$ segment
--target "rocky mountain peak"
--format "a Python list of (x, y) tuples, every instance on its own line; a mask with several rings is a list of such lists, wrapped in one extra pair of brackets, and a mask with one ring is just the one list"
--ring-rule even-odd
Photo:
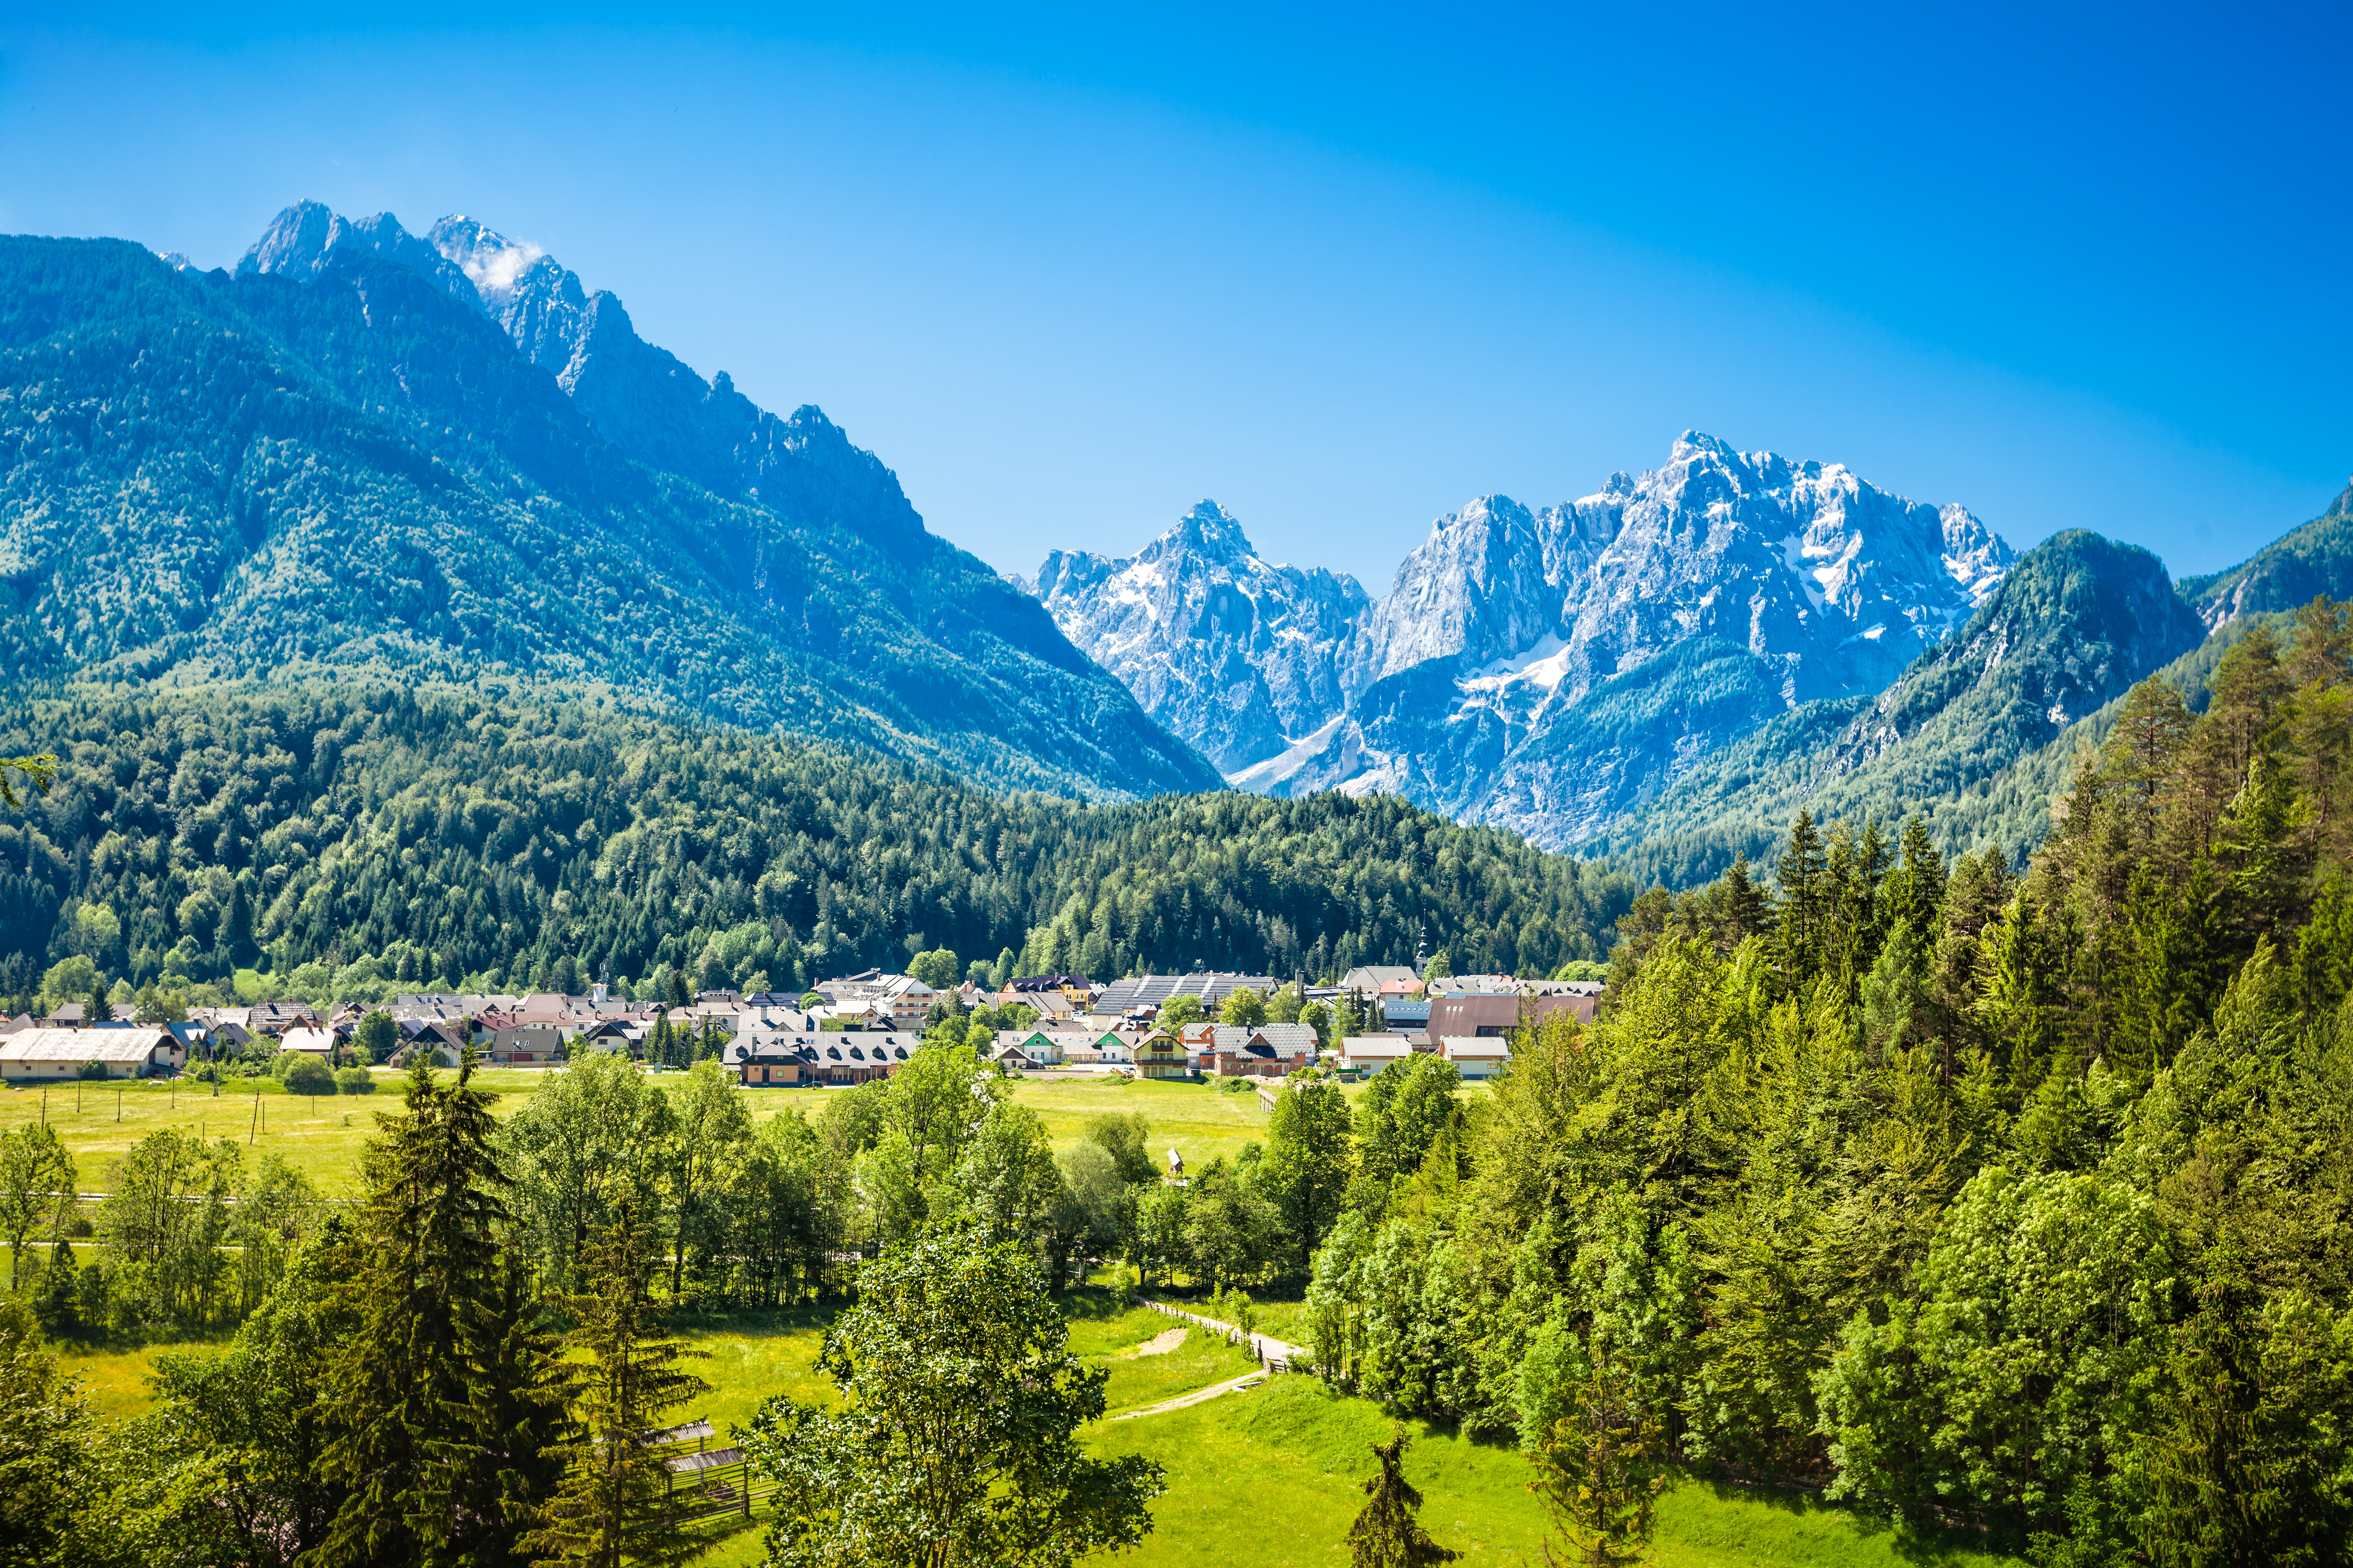
[(1124, 681), (1149, 713), (1198, 748), (1229, 776), (1263, 762), (1332, 721), (1345, 707), (1370, 599), (1350, 576), (1269, 563), (1255, 552), (1240, 521), (1212, 500), (1203, 500), (1132, 558), (1116, 559), (1084, 552), (1053, 552), (1041, 563), (1034, 589), (1067, 637)]
[(1221, 509), (1214, 500), (1204, 500), (1187, 511), (1175, 526), (1151, 542), (1139, 553), (1138, 560), (1159, 560), (1181, 553), (1232, 564), (1256, 561), (1256, 552), (1239, 521)]

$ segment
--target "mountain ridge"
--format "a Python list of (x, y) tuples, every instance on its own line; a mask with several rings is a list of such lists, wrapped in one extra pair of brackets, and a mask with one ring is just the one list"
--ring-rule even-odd
[[(758, 484), (726, 496), (617, 444), (552, 374), (524, 359), (505, 326), (454, 294), (446, 257), (427, 260), (391, 221), (311, 226), (352, 238), (258, 257), (244, 277), (180, 268), (128, 242), (0, 238), (0, 428), (16, 456), (0, 493), (0, 651), (21, 679), (100, 671), (137, 680), (185, 669), (367, 665), (466, 679), (501, 668), (653, 694), (731, 722), (857, 742), (952, 766), (983, 783), (1102, 798), (1216, 786), (1217, 775), (987, 566), (925, 530), (890, 472), (812, 407), (765, 422)], [(624, 392), (629, 363), (596, 366), (594, 339), (581, 381)], [(683, 396), (707, 405), (725, 388), (696, 380)]]
[[(1770, 716), (1816, 700), (1877, 693), (1983, 603), (2018, 557), (1965, 507), (1916, 503), (1868, 484), (1841, 466), (1738, 451), (1715, 437), (1687, 430), (1658, 469), (1614, 475), (1584, 499), (1538, 509), (1492, 492), (1440, 517), (1398, 567), (1391, 588), (1324, 647), (1311, 679), (1288, 678), (1303, 694), (1242, 748), (1208, 749), (1231, 784), (1286, 797), (1324, 788), (1398, 792), (1452, 816), (1511, 827), (1556, 848), (1581, 841), (1660, 793), (1697, 759)], [(1202, 709), (1201, 681), (1174, 679), (1176, 664), (1227, 669), (1226, 692), (1248, 689), (1239, 666), (1309, 660), (1297, 647), (1257, 650), (1208, 616), (1183, 627), (1208, 647), (1126, 636), (1138, 568), (1054, 552), (1036, 585), (1071, 640), (1106, 662), (1172, 730), (1198, 738), (1226, 721)], [(1148, 547), (1155, 571), (1220, 571), (1210, 545), (1192, 552), (1181, 524)]]

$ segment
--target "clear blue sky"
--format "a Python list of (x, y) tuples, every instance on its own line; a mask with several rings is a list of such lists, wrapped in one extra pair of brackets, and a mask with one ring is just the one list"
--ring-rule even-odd
[(229, 265), (280, 205), (311, 196), (352, 216), (389, 208), (415, 230), (458, 211), (537, 244), (626, 302), (643, 334), (776, 409), (814, 401), (894, 467), (933, 528), (1003, 567), (1030, 571), (1049, 547), (1132, 551), (1202, 496), (1226, 503), (1269, 555), (1356, 572), (1377, 594), (1435, 515), (1488, 490), (1545, 503), (1591, 492), (1613, 469), (1655, 466), (1680, 429), (1831, 461), (1917, 499), (1965, 502), (2019, 546), (2076, 524), (2151, 546), (2181, 574), (2223, 566), (2323, 507), (2353, 469), (2353, 164), (2346, 8), (2053, 11), (2050, 6), (1661, 7), (1652, 13), (1106, 6), (987, 16), (979, 8), (449, 7), (132, 6), (12, 10), (0, 23), (0, 230), (125, 237)]

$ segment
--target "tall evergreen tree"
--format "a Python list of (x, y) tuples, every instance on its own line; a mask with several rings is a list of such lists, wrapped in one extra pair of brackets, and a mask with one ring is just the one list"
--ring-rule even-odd
[(1794, 988), (1801, 986), (1820, 971), (1828, 912), (1828, 862), (1823, 843), (1810, 811), (1799, 810), (1776, 868), (1778, 963), (1786, 983)]
[(677, 1529), (677, 1500), (664, 1458), (640, 1441), (675, 1406), (711, 1389), (680, 1363), (702, 1355), (666, 1332), (650, 1288), (660, 1248), (658, 1234), (633, 1202), (623, 1201), (616, 1220), (589, 1248), (586, 1290), (565, 1303), (578, 1325), (565, 1335), (562, 1382), (574, 1416), (575, 1436), (555, 1449), (563, 1460), (562, 1480), (526, 1544), (536, 1552), (535, 1564), (607, 1568), (683, 1563), (701, 1554), (706, 1544)]
[(1425, 1500), (1402, 1476), (1402, 1454), (1410, 1439), (1398, 1428), (1388, 1445), (1371, 1445), (1380, 1469), (1361, 1484), (1369, 1500), (1353, 1521), (1347, 1533), (1351, 1568), (1417, 1568), (1455, 1561), (1461, 1554), (1432, 1541), (1415, 1515)]
[(1735, 861), (1724, 879), (1724, 918), (1727, 945), (1735, 947), (1750, 936), (1766, 936), (1772, 931), (1772, 914), (1769, 898), (1753, 879), (1745, 851), (1736, 854)]
[(359, 1216), (359, 1247), (342, 1304), (360, 1326), (330, 1378), (328, 1398), (341, 1426), (322, 1458), (322, 1470), (348, 1494), (315, 1557), (320, 1568), (370, 1568), (423, 1564), (488, 1568), (522, 1562), (518, 1543), (543, 1495), (547, 1359), (519, 1262), (501, 1254), (501, 1238), (509, 1223), (489, 1096), (470, 1085), (470, 1053), (452, 1082), (439, 1083), (421, 1058), (408, 1076), (405, 1115), (385, 1118), (364, 1159), (368, 1194)]

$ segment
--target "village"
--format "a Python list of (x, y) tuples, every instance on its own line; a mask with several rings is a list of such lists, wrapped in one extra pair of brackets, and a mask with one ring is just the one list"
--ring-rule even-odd
[(0, 1021), (0, 1082), (215, 1076), (227, 1065), (269, 1064), (279, 1075), (308, 1057), (323, 1092), (338, 1070), (405, 1068), (418, 1058), (453, 1068), (466, 1056), (505, 1068), (554, 1068), (591, 1053), (620, 1056), (659, 1072), (712, 1058), (745, 1087), (786, 1089), (856, 1085), (894, 1074), (926, 1043), (968, 1047), (988, 1066), (1008, 1076), (1110, 1075), (1163, 1080), (1281, 1079), (1312, 1070), (1354, 1080), (1416, 1052), (1444, 1057), (1465, 1081), (1490, 1079), (1508, 1062), (1511, 1032), (1563, 1011), (1589, 1023), (1603, 986), (1596, 980), (1530, 980), (1498, 974), (1424, 976), (1407, 964), (1352, 968), (1331, 986), (1219, 971), (1138, 975), (1100, 983), (1075, 973), (1018, 978), (993, 989), (974, 982), (937, 988), (912, 975), (872, 970), (820, 982), (801, 994), (705, 991), (670, 1005), (622, 998), (600, 983), (586, 994), (410, 993), (383, 1002), (275, 1003), (193, 1009), (186, 1017), (139, 1021), (91, 1016), (95, 1000)]

